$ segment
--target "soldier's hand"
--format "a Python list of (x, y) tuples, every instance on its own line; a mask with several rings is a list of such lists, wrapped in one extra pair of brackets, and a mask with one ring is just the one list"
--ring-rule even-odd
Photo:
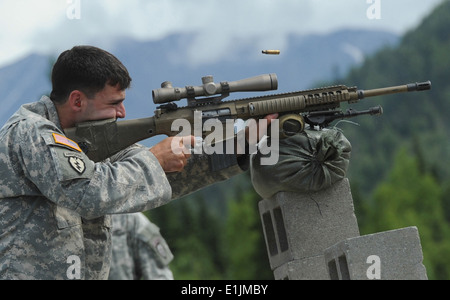
[(161, 166), (166, 173), (177, 172), (182, 171), (186, 165), (188, 159), (191, 155), (191, 152), (187, 146), (195, 145), (195, 136), (190, 136), (182, 137), (176, 136), (174, 137), (169, 137), (165, 139), (151, 148), (150, 150), (155, 156), (158, 160)]
[(274, 113), (266, 116), (263, 118), (268, 121), (266, 122), (258, 122), (256, 119), (252, 126), (256, 126), (256, 130), (257, 134), (251, 134), (252, 130), (249, 126), (246, 129), (246, 139), (248, 143), (248, 144), (253, 145), (258, 143), (263, 137), (266, 134), (272, 120), (277, 119), (279, 115), (278, 113)]
[[(256, 145), (267, 133), (269, 127), (273, 119), (277, 119), (279, 115), (278, 113), (274, 113), (266, 116), (261, 120), (250, 119), (246, 125), (244, 131), (240, 131), (237, 135), (236, 152), (238, 156), (244, 154), (250, 154), (251, 152), (256, 150)], [(249, 148), (247, 150), (245, 144), (247, 144)], [(239, 134), (243, 132), (244, 134)]]

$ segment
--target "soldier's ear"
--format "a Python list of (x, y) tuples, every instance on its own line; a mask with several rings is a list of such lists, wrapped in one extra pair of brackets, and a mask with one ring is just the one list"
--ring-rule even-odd
[(68, 104), (72, 110), (76, 111), (80, 111), (82, 106), (83, 100), (85, 98), (84, 94), (80, 91), (79, 90), (75, 90), (71, 92), (68, 99)]

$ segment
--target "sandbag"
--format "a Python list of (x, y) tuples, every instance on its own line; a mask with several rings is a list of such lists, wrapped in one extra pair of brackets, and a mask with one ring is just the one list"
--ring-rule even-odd
[(260, 151), (251, 156), (251, 163), (250, 167), (251, 179), (256, 192), (266, 200), (281, 191), (288, 192), (305, 192), (318, 191), (326, 188), (345, 177), (348, 169), (351, 150), (351, 145), (342, 132), (336, 129), (324, 129), (322, 130), (307, 130), (284, 139), (279, 140), (279, 158), (277, 164), (267, 165), (261, 164), (261, 158), (265, 157), (269, 157), (271, 153), (264, 155)]

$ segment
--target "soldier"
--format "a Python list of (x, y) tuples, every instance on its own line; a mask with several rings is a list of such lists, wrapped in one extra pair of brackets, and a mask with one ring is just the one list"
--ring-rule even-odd
[(111, 258), (111, 214), (145, 211), (165, 204), (178, 197), (218, 181), (227, 179), (243, 171), (248, 160), (248, 156), (201, 155), (190, 155), (185, 147), (196, 142), (194, 137), (168, 137), (150, 149), (136, 145), (122, 151), (111, 160), (95, 163), (86, 156), (77, 143), (64, 136), (64, 129), (72, 127), (81, 122), (104, 119), (125, 117), (125, 91), (130, 86), (131, 78), (127, 70), (119, 60), (111, 54), (99, 48), (88, 46), (78, 46), (61, 53), (52, 70), (52, 91), (50, 97), (44, 96), (37, 102), (22, 105), (0, 130), (0, 279), (107, 279)]
[(173, 259), (173, 255), (163, 237), (161, 236), (159, 228), (151, 222), (141, 213), (134, 213), (130, 214), (120, 214), (112, 215), (112, 259), (109, 277), (110, 280), (174, 280), (173, 275), (168, 265)]

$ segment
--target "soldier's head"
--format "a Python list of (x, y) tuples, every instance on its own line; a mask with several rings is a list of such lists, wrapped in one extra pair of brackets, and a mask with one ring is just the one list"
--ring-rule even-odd
[[(57, 107), (61, 117), (72, 117), (75, 119), (65, 122), (69, 123), (112, 118), (121, 118), (125, 117), (125, 110), (123, 103), (125, 96), (125, 90), (129, 88), (132, 80), (126, 68), (115, 56), (108, 52), (99, 48), (90, 46), (76, 46), (70, 50), (64, 51), (58, 58), (52, 70), (52, 91), (50, 97)], [(71, 112), (72, 116), (68, 115), (67, 112)], [(65, 120), (61, 120), (62, 125)]]

